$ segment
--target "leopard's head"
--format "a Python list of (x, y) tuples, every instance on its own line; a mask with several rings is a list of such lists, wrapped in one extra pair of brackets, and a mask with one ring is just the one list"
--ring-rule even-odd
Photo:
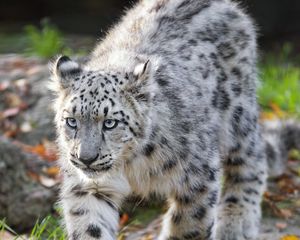
[(151, 65), (149, 61), (137, 64), (135, 68), (130, 72), (88, 71), (78, 63), (63, 55), (55, 61), (52, 68), (52, 88), (56, 94), (54, 107), (56, 114), (55, 122), (57, 127), (58, 141), (61, 154), (61, 161), (69, 166), (75, 167), (90, 177), (94, 177), (121, 166), (138, 150), (139, 144), (147, 133), (147, 129), (151, 120), (149, 114), (149, 110), (152, 104), (154, 84), (150, 81), (151, 77)]

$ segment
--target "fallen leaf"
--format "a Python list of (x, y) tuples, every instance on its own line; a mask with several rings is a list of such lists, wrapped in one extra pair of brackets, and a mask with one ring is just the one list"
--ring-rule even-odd
[(287, 227), (287, 223), (281, 222), (277, 222), (275, 225), (277, 229), (282, 230), (286, 228)]
[(279, 240), (300, 240), (300, 238), (294, 235), (288, 235), (281, 237), (281, 239)]
[(32, 131), (32, 127), (30, 123), (28, 122), (23, 122), (20, 127), (21, 132), (26, 133), (31, 132)]
[(123, 226), (128, 222), (129, 218), (128, 214), (124, 213), (124, 215), (123, 213), (120, 219), (120, 226)]
[(58, 185), (58, 180), (56, 180), (52, 178), (47, 177), (42, 175), (40, 175), (39, 180), (40, 183), (44, 186), (48, 188), (50, 188), (56, 185), (57, 183)]
[(293, 217), (291, 216), (293, 215), (291, 210), (287, 209), (280, 209), (280, 214), (281, 212), (282, 217), (287, 218)]
[(281, 110), (281, 109), (278, 105), (274, 103), (270, 103), (269, 105), (273, 111), (277, 116), (281, 118), (285, 116), (286, 114), (285, 112)]
[(1, 82), (0, 85), (0, 91), (4, 91), (5, 90), (10, 86), (10, 82), (8, 81), (3, 81), (5, 82)]
[(7, 105), (11, 108), (18, 107), (22, 104), (22, 100), (17, 94), (13, 93), (6, 93), (5, 96), (5, 101)]
[(60, 171), (59, 167), (55, 166), (54, 166), (47, 168), (45, 171), (48, 176), (52, 177), (56, 177), (59, 173)]
[(271, 112), (261, 112), (260, 115), (260, 120), (271, 120), (278, 119), (278, 117), (275, 113)]
[(1, 113), (0, 114), (0, 119), (4, 119), (10, 117), (16, 116), (20, 111), (20, 108), (18, 107), (13, 107), (15, 108), (10, 108), (5, 110)]

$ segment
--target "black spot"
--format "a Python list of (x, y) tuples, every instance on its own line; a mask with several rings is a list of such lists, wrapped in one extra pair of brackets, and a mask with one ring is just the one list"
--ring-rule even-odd
[(246, 188), (248, 189), (244, 189), (244, 192), (247, 194), (252, 195), (250, 194), (259, 195), (259, 193), (256, 189), (250, 188)]
[(214, 221), (212, 221), (212, 223), (207, 227), (207, 231), (205, 239), (211, 239), (212, 231), (212, 229), (214, 225)]
[[(97, 198), (99, 200), (103, 201), (113, 209), (117, 211), (117, 207), (113, 202), (111, 199), (111, 196), (109, 195), (110, 194), (97, 192), (92, 195)], [(104, 169), (104, 171), (109, 169), (112, 167), (110, 166), (106, 166), (110, 168), (106, 169)]]
[(216, 204), (218, 200), (218, 191), (213, 191), (209, 193), (208, 201), (208, 205), (211, 207), (214, 207)]
[(81, 216), (86, 214), (87, 212), (88, 214), (88, 210), (86, 209), (79, 208), (77, 209), (72, 209), (70, 210), (70, 214), (74, 216)]
[(157, 79), (157, 83), (161, 86), (165, 86), (169, 84), (169, 83), (165, 78), (161, 77), (160, 77), (158, 78)]
[(253, 113), (253, 116), (246, 110), (242, 107), (240, 106), (235, 107), (235, 108), (233, 112), (232, 119), (232, 124), (235, 135), (236, 134), (243, 137), (247, 137), (249, 133), (255, 130), (257, 122), (257, 118)]
[(240, 201), (239, 200), (238, 198), (234, 196), (229, 196), (231, 197), (227, 197), (225, 200), (226, 203), (231, 203), (236, 204)]
[(245, 160), (243, 158), (239, 157), (230, 157), (229, 159), (228, 157), (226, 164), (230, 166), (241, 166), (245, 164)]
[(242, 91), (241, 83), (239, 82), (235, 82), (237, 83), (232, 83), (231, 85), (231, 89), (235, 96), (237, 97), (241, 95)]
[(262, 184), (261, 180), (255, 175), (253, 174), (248, 175), (250, 176), (243, 176), (237, 173), (229, 173), (226, 175), (226, 179), (229, 183), (236, 184), (241, 184), (246, 183), (259, 182), (257, 183)]
[(104, 115), (107, 116), (108, 111), (108, 107), (105, 107), (104, 110)]
[(100, 238), (102, 236), (102, 232), (100, 227), (96, 225), (92, 224), (90, 225), (89, 225), (86, 231), (88, 235), (94, 238)]
[(238, 13), (232, 10), (228, 10), (225, 14), (230, 20), (234, 20), (240, 17)]
[(224, 43), (220, 43), (217, 47), (217, 48), (219, 52), (222, 57), (222, 58), (227, 59), (234, 57), (236, 54), (236, 52), (232, 45), (228, 42), (222, 42)]
[(174, 213), (176, 214), (173, 214), (171, 218), (172, 222), (176, 225), (180, 224), (180, 223), (182, 219), (182, 215), (178, 213)]
[(76, 231), (74, 231), (71, 236), (71, 240), (79, 240), (80, 236), (80, 234)]
[(203, 207), (199, 207), (193, 215), (193, 219), (194, 218), (200, 221), (205, 217), (206, 213), (206, 209)]
[(164, 163), (162, 167), (162, 171), (169, 171), (176, 167), (177, 163), (177, 161), (175, 160), (168, 160), (168, 161)]
[(213, 91), (212, 104), (214, 107), (223, 111), (227, 110), (228, 109), (230, 105), (230, 101), (229, 94), (223, 88), (219, 88), (218, 90)]
[(155, 149), (155, 145), (152, 143), (150, 143), (146, 145), (143, 149), (143, 154), (148, 157), (151, 156), (151, 155)]
[(194, 231), (188, 232), (183, 235), (183, 238), (187, 240), (194, 239), (195, 239), (195, 238), (200, 236), (200, 232), (196, 230)]
[(115, 103), (110, 97), (109, 100), (110, 101), (112, 106), (116, 105), (115, 104)]
[(232, 67), (231, 74), (233, 74), (237, 79), (241, 80), (242, 76), (241, 70), (239, 68), (235, 67), (233, 69)]
[(192, 201), (192, 200), (191, 196), (190, 196), (183, 194), (185, 195), (182, 195), (178, 196), (180, 195), (175, 196), (176, 201), (180, 204), (185, 205), (187, 205), (191, 203)]
[(71, 190), (71, 191), (75, 196), (80, 197), (85, 196), (89, 193), (86, 191), (82, 190), (82, 186), (78, 185), (74, 186)]
[(75, 105), (72, 109), (72, 113), (75, 114), (76, 112), (76, 107)]
[(190, 188), (192, 192), (197, 193), (204, 193), (208, 190), (207, 186), (204, 185), (198, 182), (196, 183), (195, 184), (190, 187), (192, 188)]

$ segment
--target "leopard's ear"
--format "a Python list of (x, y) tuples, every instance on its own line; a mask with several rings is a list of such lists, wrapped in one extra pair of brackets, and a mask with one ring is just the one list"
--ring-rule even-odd
[(129, 95), (134, 97), (137, 101), (147, 102), (151, 100), (155, 91), (154, 90), (155, 84), (153, 84), (153, 79), (154, 71), (153, 66), (150, 60), (146, 60), (148, 61), (141, 62), (137, 64), (134, 68), (134, 69), (129, 75), (128, 73), (129, 79), (125, 87), (124, 92)]
[(151, 70), (151, 64), (150, 60), (145, 61), (147, 62), (140, 63), (135, 66), (133, 73), (134, 78), (138, 81), (145, 81), (149, 76), (150, 78)]
[(71, 83), (77, 76), (81, 74), (82, 70), (80, 66), (77, 62), (71, 60), (69, 57), (65, 56), (59, 56), (55, 62), (52, 67), (52, 74), (54, 75), (54, 79), (52, 80), (56, 81), (56, 85), (57, 83), (61, 89), (65, 89), (69, 87)]

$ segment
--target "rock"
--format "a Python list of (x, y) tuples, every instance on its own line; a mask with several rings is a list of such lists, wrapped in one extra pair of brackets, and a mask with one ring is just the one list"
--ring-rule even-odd
[(33, 160), (36, 161), (38, 157), (24, 152), (9, 140), (3, 137), (0, 137), (0, 151), (1, 155), (0, 162), (0, 219), (5, 219), (6, 223), (15, 230), (22, 231), (32, 227), (38, 219), (42, 219), (46, 216), (51, 213), (53, 205), (56, 200), (57, 190), (53, 188), (48, 189), (29, 177), (26, 163)]

